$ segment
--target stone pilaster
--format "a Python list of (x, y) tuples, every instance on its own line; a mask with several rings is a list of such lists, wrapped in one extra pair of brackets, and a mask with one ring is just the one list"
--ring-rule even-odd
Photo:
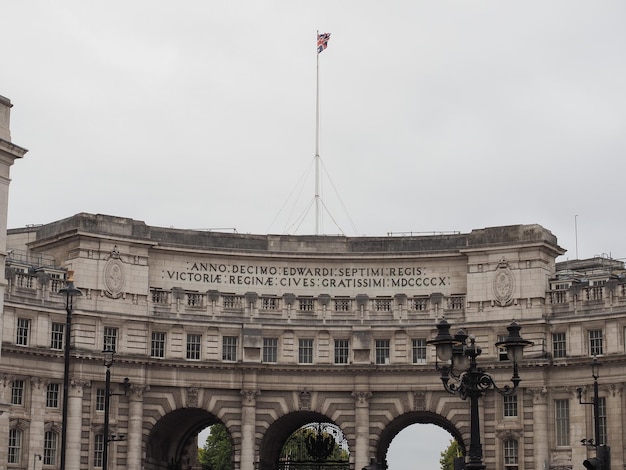
[(355, 453), (354, 468), (360, 469), (369, 464), (370, 458), (376, 456), (370, 455), (370, 445), (369, 447), (370, 429), (369, 400), (372, 396), (371, 392), (365, 391), (352, 392), (352, 396), (355, 400)]
[(142, 456), (145, 450), (142, 445), (143, 411), (143, 395), (145, 391), (149, 390), (149, 386), (140, 386), (132, 385), (130, 388), (128, 426), (128, 433), (127, 440), (128, 444), (127, 451), (127, 470), (140, 470), (143, 468), (142, 463)]
[(257, 390), (241, 390), (242, 399), (241, 452), (240, 470), (254, 470), (255, 440), (256, 414), (256, 397), (261, 393)]
[(531, 394), (533, 398), (532, 416), (533, 424), (533, 455), (535, 464), (535, 468), (541, 469), (548, 468), (550, 456), (549, 451), (550, 441), (548, 433), (549, 422), (548, 397), (547, 389), (543, 387), (535, 389), (528, 389), (527, 393)]
[(89, 382), (75, 380), (71, 380), (68, 399), (67, 430), (66, 470), (80, 470), (81, 433), (82, 423), (82, 403), (84, 387), (88, 386)]

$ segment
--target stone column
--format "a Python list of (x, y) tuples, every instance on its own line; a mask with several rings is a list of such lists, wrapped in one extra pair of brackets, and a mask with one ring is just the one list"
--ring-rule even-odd
[(371, 392), (361, 391), (351, 393), (355, 401), (355, 450), (354, 469), (361, 469), (370, 463), (370, 458), (375, 458), (375, 455), (370, 455), (370, 448), (369, 443), (370, 433), (369, 400), (372, 395)]
[(256, 397), (260, 392), (257, 390), (241, 390), (242, 399), (241, 434), (241, 445), (240, 470), (254, 470), (255, 444), (256, 412)]
[(143, 393), (150, 388), (147, 386), (138, 386), (132, 385), (130, 388), (128, 425), (127, 446), (127, 457), (126, 468), (129, 470), (142, 470), (142, 456), (144, 452), (142, 444), (143, 416)]
[(533, 401), (532, 413), (533, 427), (533, 447), (534, 467), (540, 470), (547, 469), (549, 465), (550, 454), (549, 453), (550, 440), (548, 434), (549, 421), (548, 400), (548, 395), (546, 387), (535, 389), (527, 389), (528, 393), (532, 395)]
[(31, 457), (33, 453), (43, 454), (44, 419), (45, 409), (45, 405), (46, 383), (40, 378), (33, 377), (31, 380), (31, 415), (30, 432), (29, 453)]
[(82, 407), (83, 391), (84, 387), (88, 386), (89, 382), (80, 381), (72, 379), (69, 390), (68, 401), (67, 435), (66, 466), (66, 470), (80, 470), (81, 433), (82, 427)]

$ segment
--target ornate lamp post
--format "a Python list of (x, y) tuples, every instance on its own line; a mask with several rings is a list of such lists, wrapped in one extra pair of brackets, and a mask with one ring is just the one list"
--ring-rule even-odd
[(604, 441), (601, 445), (600, 427), (599, 404), (598, 387), (599, 369), (601, 365), (596, 356), (594, 356), (591, 364), (592, 372), (592, 376), (594, 380), (593, 387), (593, 398), (591, 402), (586, 402), (582, 401), (583, 390), (581, 386), (577, 388), (579, 403), (593, 406), (594, 428), (594, 439), (582, 439), (582, 444), (586, 446), (591, 446), (596, 448), (596, 458), (588, 459), (583, 462), (585, 468), (596, 470), (610, 470), (610, 449)]
[[(503, 395), (510, 395), (514, 393), (521, 380), (518, 373), (518, 362), (522, 357), (524, 347), (532, 345), (531, 341), (524, 340), (519, 333), (521, 327), (514, 321), (507, 327), (508, 335), (504, 340), (495, 344), (496, 347), (506, 347), (509, 359), (513, 361), (513, 374), (511, 380), (513, 386), (506, 385), (501, 388), (496, 385), (490, 374), (479, 368), (476, 360), (483, 350), (475, 344), (475, 337), (467, 335), (462, 329), (454, 337), (450, 333), (450, 324), (443, 318), (437, 325), (438, 335), (427, 343), (435, 345), (438, 360), (444, 362), (443, 366), (436, 365), (436, 369), (441, 371), (441, 378), (445, 390), (449, 393), (459, 395), (463, 400), (470, 399), (470, 439), (469, 460), (466, 466), (467, 470), (484, 470), (485, 466), (482, 461), (482, 446), (480, 436), (480, 429), (478, 399), (489, 389), (493, 389)], [(450, 383), (450, 379), (454, 379), (455, 383)]]
[(67, 276), (67, 286), (59, 290), (59, 294), (65, 295), (66, 323), (64, 338), (64, 371), (63, 394), (62, 426), (61, 433), (61, 446), (60, 469), (65, 470), (66, 454), (67, 429), (68, 409), (69, 381), (70, 350), (71, 326), (72, 313), (74, 308), (74, 297), (82, 295), (82, 292), (74, 286), (73, 271), (68, 271)]
[(111, 375), (110, 368), (114, 362), (113, 355), (114, 357), (115, 351), (108, 344), (103, 351), (104, 363), (106, 369), (105, 376), (105, 392), (104, 415), (103, 446), (102, 463), (102, 469), (107, 470), (108, 458), (108, 446), (110, 441), (124, 441), (126, 436), (122, 434), (116, 435), (111, 435), (109, 431), (110, 415), (110, 397), (114, 395), (127, 395), (131, 385), (128, 378), (125, 378), (123, 384), (126, 393), (118, 394), (111, 392)]

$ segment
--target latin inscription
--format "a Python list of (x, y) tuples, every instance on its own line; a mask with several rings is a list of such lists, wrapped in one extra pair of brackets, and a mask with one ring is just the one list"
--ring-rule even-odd
[(187, 284), (200, 284), (222, 286), (255, 286), (285, 288), (384, 288), (428, 288), (449, 286), (451, 281), (449, 276), (443, 276), (432, 273), (423, 266), (356, 267), (320, 267), (240, 264), (188, 262), (185, 270), (163, 270), (162, 279)]

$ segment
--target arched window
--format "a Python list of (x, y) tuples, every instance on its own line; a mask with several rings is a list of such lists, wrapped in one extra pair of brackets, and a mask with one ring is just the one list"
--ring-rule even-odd
[(54, 431), (45, 431), (44, 436), (43, 465), (56, 465), (57, 456), (57, 452), (58, 434)]
[(16, 428), (12, 428), (9, 432), (8, 458), (8, 464), (20, 464), (21, 451), (22, 443), (22, 431)]
[(506, 470), (518, 470), (518, 441), (515, 439), (508, 439), (503, 442), (504, 458), (504, 466)]

